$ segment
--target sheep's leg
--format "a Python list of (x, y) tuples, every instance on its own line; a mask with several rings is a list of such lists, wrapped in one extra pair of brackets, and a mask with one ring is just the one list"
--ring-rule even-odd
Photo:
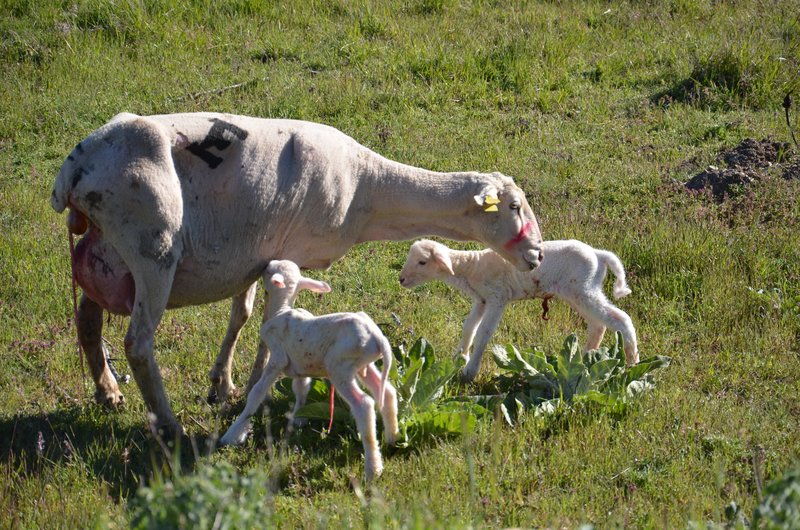
[(284, 361), (285, 356), (281, 355), (275, 358), (265, 369), (260, 378), (247, 395), (247, 400), (244, 409), (240, 415), (226, 432), (220, 440), (220, 444), (225, 445), (239, 445), (244, 443), (249, 432), (251, 423), (250, 418), (258, 409), (263, 402), (273, 385), (277, 379), (285, 369), (288, 363)]
[(295, 403), (291, 415), (293, 424), (299, 427), (305, 426), (308, 422), (308, 420), (304, 418), (297, 418), (296, 414), (306, 403), (311, 384), (311, 378), (307, 377), (295, 377), (292, 382), (292, 389), (295, 396)]
[[(254, 386), (260, 379), (261, 375), (269, 361), (270, 357), (269, 349), (266, 343), (260, 338), (257, 353), (246, 388), (246, 393), (249, 393)], [(269, 318), (268, 309), (269, 305), (268, 300), (265, 303), (264, 312), (262, 318), (262, 326)]]
[(383, 467), (380, 453), (377, 442), (375, 413), (374, 408), (375, 404), (374, 400), (360, 389), (355, 380), (354, 373), (343, 377), (336, 374), (331, 374), (331, 379), (339, 394), (348, 404), (354, 417), (361, 436), (365, 455), (365, 474), (368, 482), (382, 473)]
[(460, 354), (466, 361), (469, 361), (470, 355), (470, 351), (475, 335), (477, 329), (480, 324), (484, 314), (486, 305), (483, 301), (476, 301), (473, 305), (464, 323), (463, 328), (461, 341), (458, 349), (455, 353), (454, 357)]
[(94, 399), (100, 404), (114, 408), (118, 406), (124, 402), (124, 398), (118, 387), (118, 383), (111, 372), (106, 360), (102, 345), (103, 310), (99, 305), (83, 294), (79, 304), (76, 324), (78, 337), (89, 366), (96, 388)]
[(214, 365), (209, 374), (211, 385), (208, 395), (208, 403), (224, 402), (235, 395), (236, 388), (231, 377), (233, 355), (241, 330), (252, 314), (258, 283), (254, 282), (247, 290), (233, 297), (229, 324)]
[[(387, 379), (384, 385), (383, 407), (380, 410), (384, 428), (384, 436), (387, 444), (394, 445), (396, 442), (399, 431), (398, 426), (398, 413), (397, 392), (395, 388)], [(373, 363), (369, 363), (359, 375), (361, 379), (369, 389), (376, 400), (380, 401), (379, 395), (381, 383), (381, 375)]]
[(489, 305), (485, 310), (483, 318), (477, 330), (473, 353), (463, 370), (462, 375), (462, 379), (466, 382), (472, 381), (476, 376), (479, 370), (482, 357), (486, 347), (502, 317), (504, 306)]
[(136, 289), (134, 304), (129, 326), (125, 339), (125, 351), (131, 370), (147, 406), (156, 415), (158, 427), (166, 438), (172, 438), (184, 432), (171, 410), (159, 368), (154, 357), (154, 334), (166, 308), (177, 261), (175, 259), (169, 268), (163, 267), (164, 261), (159, 264), (152, 261), (139, 263), (132, 267)]

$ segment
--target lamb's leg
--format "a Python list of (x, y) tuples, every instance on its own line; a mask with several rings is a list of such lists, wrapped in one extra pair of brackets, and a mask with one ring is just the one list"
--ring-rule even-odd
[[(631, 319), (627, 313), (615, 306), (604, 297), (600, 298), (590, 297), (575, 302), (573, 306), (590, 325), (590, 332), (587, 334), (591, 336), (591, 327), (593, 321), (595, 326), (603, 326), (621, 332), (623, 337), (626, 363), (630, 365), (638, 364), (639, 360), (636, 332)], [(591, 348), (590, 337), (587, 336), (587, 348), (592, 349), (599, 347), (599, 341)]]
[(168, 400), (159, 368), (154, 357), (154, 334), (166, 308), (176, 265), (175, 260), (168, 269), (152, 260), (132, 264), (136, 289), (134, 304), (129, 326), (125, 339), (125, 351), (131, 370), (147, 406), (156, 416), (158, 427), (166, 438), (172, 438), (184, 432), (173, 413)]
[(211, 385), (208, 395), (208, 403), (224, 402), (235, 395), (236, 389), (231, 377), (233, 355), (241, 330), (252, 314), (258, 284), (256, 281), (245, 291), (233, 297), (229, 324), (214, 365), (209, 374)]
[[(398, 413), (397, 392), (395, 388), (387, 379), (384, 386), (384, 401), (383, 408), (380, 410), (384, 428), (384, 436), (387, 444), (393, 445), (396, 442), (399, 431), (398, 426)], [(359, 376), (368, 388), (377, 401), (381, 398), (379, 396), (381, 381), (381, 375), (372, 362), (365, 367), (363, 371)]]
[(368, 482), (382, 473), (383, 467), (380, 453), (377, 442), (376, 429), (376, 421), (374, 409), (375, 404), (374, 400), (360, 389), (355, 380), (355, 374), (350, 373), (349, 377), (331, 373), (331, 379), (339, 394), (348, 404), (354, 417), (362, 439), (365, 455), (365, 474)]
[(470, 355), (470, 350), (475, 336), (476, 330), (480, 324), (484, 314), (486, 304), (482, 301), (475, 301), (464, 323), (463, 328), (461, 341), (459, 347), (454, 356), (459, 354), (467, 361), (469, 361)]
[(219, 441), (223, 445), (240, 445), (245, 441), (250, 428), (250, 418), (258, 409), (266, 397), (274, 383), (284, 370), (287, 363), (283, 361), (285, 356), (275, 356), (281, 359), (273, 359), (273, 361), (279, 361), (270, 363), (263, 372), (261, 377), (248, 394), (246, 404), (244, 409), (240, 415), (230, 427)]
[(462, 375), (462, 380), (469, 382), (475, 378), (479, 370), (482, 357), (486, 347), (502, 317), (504, 306), (491, 305), (487, 305), (482, 319), (476, 333), (475, 345), (473, 349), (473, 353), (463, 370)]
[(100, 404), (114, 408), (123, 403), (124, 399), (117, 382), (110, 370), (102, 346), (102, 323), (103, 312), (101, 307), (85, 295), (82, 295), (78, 309), (77, 320), (77, 332), (80, 343), (87, 360), (96, 388), (94, 399)]
[(585, 352), (599, 348), (606, 330), (606, 326), (602, 323), (589, 318), (587, 321), (587, 335), (585, 344), (583, 350)]
[(311, 378), (307, 377), (295, 377), (292, 382), (292, 389), (295, 396), (295, 403), (291, 415), (292, 422), (299, 427), (305, 426), (308, 422), (308, 420), (304, 418), (297, 418), (296, 414), (306, 403), (311, 384)]
[[(256, 383), (258, 382), (265, 367), (269, 361), (270, 357), (270, 353), (267, 344), (261, 339), (259, 339), (258, 351), (255, 359), (247, 385), (246, 390), (248, 394)], [(269, 319), (268, 310), (269, 304), (266, 300), (264, 311), (262, 318), (262, 326)]]

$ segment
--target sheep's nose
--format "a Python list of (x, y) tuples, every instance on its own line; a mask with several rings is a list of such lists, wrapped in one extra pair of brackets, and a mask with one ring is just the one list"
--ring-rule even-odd
[(401, 277), (400, 276), (399, 281), (402, 286), (404, 284), (406, 279), (404, 278), (406, 277)]

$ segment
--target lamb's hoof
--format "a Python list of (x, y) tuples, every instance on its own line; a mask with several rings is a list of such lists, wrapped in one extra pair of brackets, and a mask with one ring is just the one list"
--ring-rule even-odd
[(116, 410), (124, 404), (124, 396), (118, 389), (106, 390), (101, 390), (97, 389), (94, 395), (94, 398), (97, 403), (109, 409)]

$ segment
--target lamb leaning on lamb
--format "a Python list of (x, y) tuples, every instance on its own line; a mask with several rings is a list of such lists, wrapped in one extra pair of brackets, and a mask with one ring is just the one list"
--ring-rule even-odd
[[(327, 283), (303, 277), (298, 266), (293, 262), (272, 260), (264, 272), (264, 283), (268, 294), (270, 306), (268, 313), (271, 317), (261, 326), (260, 337), (268, 345), (271, 355), (261, 377), (248, 394), (245, 409), (219, 441), (223, 444), (237, 445), (244, 442), (250, 429), (250, 418), (256, 411), (279, 376), (283, 374), (294, 378), (293, 384), (296, 400), (292, 416), (305, 403), (311, 377), (327, 377), (348, 404), (357, 424), (365, 452), (365, 473), (368, 481), (381, 474), (383, 468), (376, 433), (375, 401), (361, 390), (355, 378), (363, 382), (377, 400), (383, 421), (386, 443), (394, 444), (398, 434), (397, 391), (387, 379), (393, 357), (390, 344), (373, 320), (364, 313), (337, 313), (316, 317), (307, 311), (293, 308), (294, 299), (302, 288), (323, 294), (331, 290)], [(383, 373), (379, 373), (373, 362), (379, 359), (383, 359)]]
[(546, 312), (548, 299), (555, 297), (563, 299), (587, 322), (588, 328), (584, 352), (599, 347), (607, 327), (622, 333), (627, 364), (632, 365), (639, 362), (636, 333), (630, 316), (612, 304), (603, 293), (602, 286), (608, 267), (616, 276), (613, 292), (615, 299), (631, 293), (626, 283), (624, 268), (618, 257), (611, 252), (597, 249), (577, 240), (547, 241), (543, 243), (544, 260), (534, 271), (519, 271), (492, 250), (472, 251), (453, 250), (442, 244), (431, 240), (419, 240), (412, 245), (400, 275), (400, 285), (409, 289), (431, 280), (441, 280), (462, 291), (475, 302), (464, 323), (463, 334), (458, 351), (468, 361), (461, 377), (470, 382), (477, 375), (483, 353), (501, 318), (505, 306), (512, 301), (541, 297)]

